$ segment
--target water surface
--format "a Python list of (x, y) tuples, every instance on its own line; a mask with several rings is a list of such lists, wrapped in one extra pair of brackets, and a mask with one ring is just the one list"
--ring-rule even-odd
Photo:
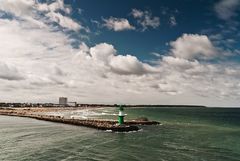
[[(42, 121), (28, 118), (0, 116), (0, 160), (66, 160), (103, 160), (101, 161), (110, 160), (118, 161), (126, 160), (130, 161), (139, 160), (153, 161), (162, 160), (180, 160), (184, 161), (191, 160), (216, 160), (220, 161), (233, 160), (240, 160), (240, 109), (204, 108), (136, 108), (132, 109), (128, 108), (124, 111), (128, 114), (126, 118), (134, 118), (142, 116), (147, 117), (150, 119), (160, 121), (163, 125), (155, 126), (143, 126), (141, 131), (129, 133), (112, 133), (89, 128)], [(91, 113), (91, 117), (110, 118), (116, 118), (117, 109), (112, 108), (94, 110), (95, 115)]]

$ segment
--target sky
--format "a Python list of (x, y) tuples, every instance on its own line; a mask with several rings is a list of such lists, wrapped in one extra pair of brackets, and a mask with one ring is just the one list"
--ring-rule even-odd
[(109, 0), (7, 0), (0, 0), (0, 102), (51, 102), (56, 103), (61, 96), (68, 97), (69, 101), (76, 101), (80, 103), (135, 104), (172, 104), (203, 105), (216, 107), (223, 106), (229, 107), (234, 106), (240, 107), (240, 30), (240, 0), (141, 0), (125, 0), (121, 1)]

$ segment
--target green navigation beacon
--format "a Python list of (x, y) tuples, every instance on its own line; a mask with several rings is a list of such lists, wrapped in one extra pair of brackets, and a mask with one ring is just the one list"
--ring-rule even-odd
[(124, 115), (125, 117), (124, 113), (124, 109), (122, 105), (119, 105), (119, 112), (118, 119), (119, 125), (125, 124), (124, 123)]

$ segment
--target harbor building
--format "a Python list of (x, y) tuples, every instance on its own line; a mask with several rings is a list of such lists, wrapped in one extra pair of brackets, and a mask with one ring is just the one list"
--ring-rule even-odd
[(59, 105), (67, 105), (68, 101), (67, 102), (67, 97), (59, 97)]

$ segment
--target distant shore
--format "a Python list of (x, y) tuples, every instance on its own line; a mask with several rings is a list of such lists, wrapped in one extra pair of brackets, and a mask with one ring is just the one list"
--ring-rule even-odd
[[(77, 103), (73, 105), (67, 104), (64, 105), (51, 103), (6, 103), (0, 102), (0, 108), (3, 107), (23, 108), (31, 107), (40, 108), (48, 108), (46, 107), (53, 108), (70, 108), (93, 107), (116, 107), (119, 105), (115, 104), (79, 104)], [(201, 108), (205, 108), (208, 106), (200, 105), (167, 105), (151, 104), (153, 105), (145, 104), (122, 104), (126, 107), (178, 107), (182, 108), (191, 107)]]

